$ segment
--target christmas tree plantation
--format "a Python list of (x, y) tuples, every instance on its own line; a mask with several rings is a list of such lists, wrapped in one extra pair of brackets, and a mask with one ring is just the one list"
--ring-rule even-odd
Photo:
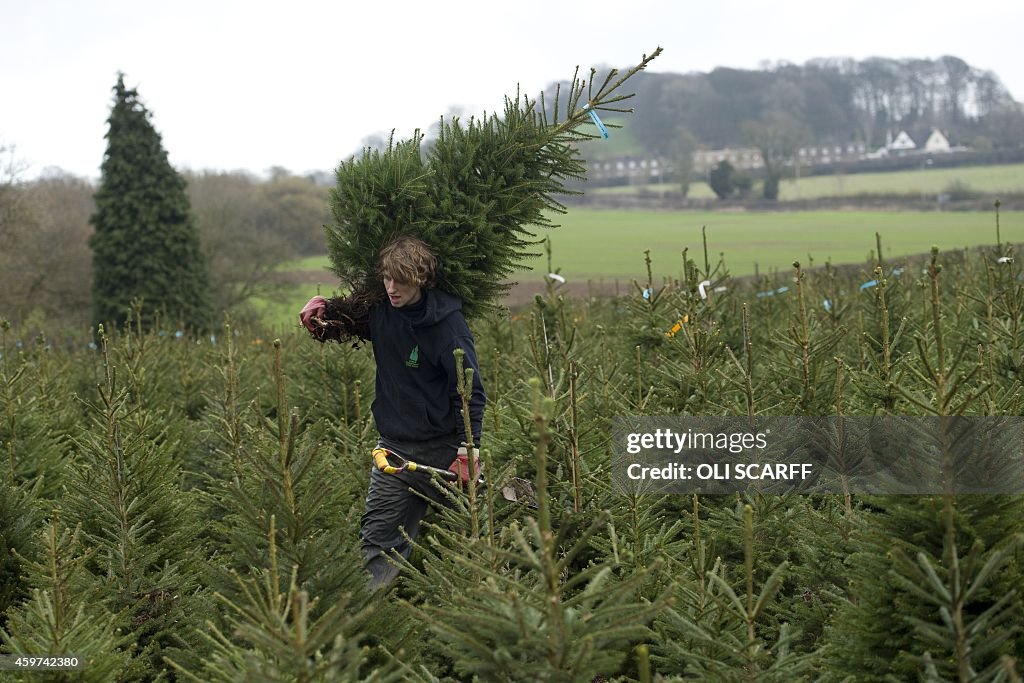
[[(0, 680), (394, 681), (812, 681), (1019, 681), (1024, 670), (1024, 495), (625, 495), (611, 491), (610, 420), (615, 415), (1021, 415), (1024, 408), (1024, 277), (1009, 244), (895, 262), (809, 269), (744, 283), (730, 278), (723, 263), (684, 255), (675, 281), (651, 282), (637, 253), (638, 285), (620, 297), (568, 299), (555, 282), (527, 308), (477, 317), (472, 324), (489, 401), (482, 433), (487, 486), (453, 494), (453, 507), (433, 514), (397, 584), (383, 593), (367, 592), (357, 537), (375, 437), (369, 412), (374, 364), (367, 350), (312, 343), (299, 327), (275, 341), (258, 330), (226, 326), (214, 337), (164, 337), (139, 325), (104, 331), (96, 347), (57, 348), (2, 325), (0, 368), (0, 653), (80, 654), (84, 670), (57, 674), (0, 671)], [(515, 476), (532, 481), (534, 492), (510, 502), (501, 494)]]

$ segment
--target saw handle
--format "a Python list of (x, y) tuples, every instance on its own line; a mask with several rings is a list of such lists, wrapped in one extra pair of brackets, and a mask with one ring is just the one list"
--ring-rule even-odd
[[(435, 474), (447, 481), (454, 482), (459, 476), (454, 472), (424, 465), (420, 465), (412, 461), (407, 460), (397, 453), (378, 447), (371, 452), (376, 468), (386, 474), (396, 475), (406, 471), (413, 472), (421, 472), (429, 474)], [(392, 455), (402, 463), (397, 467), (390, 464), (388, 460), (388, 455)]]
[(402, 464), (398, 467), (393, 466), (389, 463), (387, 457), (390, 452), (383, 448), (375, 448), (372, 452), (372, 456), (377, 469), (386, 474), (398, 474), (406, 470), (407, 462), (396, 454), (402, 461)]

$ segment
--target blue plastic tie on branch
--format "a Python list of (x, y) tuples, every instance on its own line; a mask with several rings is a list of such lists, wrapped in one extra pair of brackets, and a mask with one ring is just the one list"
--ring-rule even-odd
[(877, 280), (871, 280), (860, 285), (860, 290), (865, 290), (873, 287), (877, 285)]
[(788, 292), (790, 288), (787, 286), (782, 286), (777, 289), (758, 292), (756, 296), (759, 298), (770, 297)]
[(609, 136), (609, 132), (599, 117), (596, 111), (590, 108), (589, 103), (583, 107), (589, 114), (594, 123), (598, 128), (603, 138), (608, 140)]

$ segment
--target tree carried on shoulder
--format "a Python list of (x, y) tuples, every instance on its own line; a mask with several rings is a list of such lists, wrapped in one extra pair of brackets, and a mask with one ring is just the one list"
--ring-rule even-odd
[(587, 172), (577, 143), (608, 135), (599, 112), (632, 112), (621, 104), (634, 95), (619, 93), (620, 87), (661, 53), (660, 47), (624, 73), (612, 69), (600, 81), (592, 68), (589, 78), (580, 78), (578, 67), (566, 94), (556, 88), (554, 105), (520, 96), (506, 98), (504, 116), (492, 114), (464, 122), (456, 118), (441, 121), (439, 139), (424, 153), (421, 147), (423, 136), (418, 132), (409, 140), (396, 141), (393, 136), (383, 151), (366, 149), (361, 156), (342, 163), (336, 171), (337, 183), (330, 200), (334, 223), (325, 227), (332, 269), (346, 294), (336, 298), (315, 297), (303, 312), (302, 321), (316, 340), (360, 343), (368, 338), (369, 309), (388, 298), (379, 271), (380, 250), (400, 237), (415, 237), (428, 245), (438, 260), (432, 286), (462, 300), (462, 311), (468, 318), (492, 308), (514, 285), (507, 278), (534, 254), (529, 249), (538, 242), (532, 228), (552, 228), (549, 212), (564, 213), (566, 209), (554, 196), (579, 194), (565, 187), (564, 180), (582, 180)]
[(331, 201), (335, 224), (326, 227), (331, 263), (348, 294), (330, 300), (314, 296), (300, 312), (300, 321), (317, 341), (372, 342), (376, 369), (372, 414), (380, 437), (372, 453), (374, 464), (360, 528), (360, 542), (372, 588), (388, 586), (408, 559), (428, 502), (443, 506), (451, 502), (432, 481), (433, 475), (465, 486), (473, 502), (480, 471), (479, 451), (486, 400), (473, 337), (465, 318), (490, 308), (512, 286), (504, 280), (531, 255), (527, 250), (537, 241), (529, 226), (553, 227), (545, 212), (566, 210), (552, 195), (570, 192), (562, 181), (583, 178), (586, 171), (575, 144), (597, 135), (580, 127), (590, 119), (603, 136), (608, 134), (597, 111), (631, 111), (615, 105), (631, 96), (615, 94), (618, 88), (659, 54), (660, 49), (620, 77), (612, 70), (595, 92), (593, 80), (572, 79), (562, 121), (559, 89), (552, 110), (527, 98), (506, 99), (505, 117), (442, 121), (438, 141), (423, 155), (421, 134), (397, 144), (392, 138), (385, 151), (369, 151), (339, 167)]

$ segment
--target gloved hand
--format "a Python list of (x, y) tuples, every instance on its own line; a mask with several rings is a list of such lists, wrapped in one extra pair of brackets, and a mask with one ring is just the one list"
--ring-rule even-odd
[(302, 324), (308, 331), (313, 332), (315, 328), (315, 324), (311, 318), (316, 317), (321, 318), (326, 310), (326, 299), (321, 296), (314, 296), (309, 300), (301, 311), (299, 316)]
[[(469, 455), (466, 447), (463, 446), (458, 449), (456, 458), (448, 470), (458, 475), (460, 484), (464, 485), (468, 483), (470, 477), (469, 462)], [(479, 449), (474, 448), (473, 453), (475, 468), (475, 473), (479, 479), (481, 472), (481, 464), (479, 456)]]

